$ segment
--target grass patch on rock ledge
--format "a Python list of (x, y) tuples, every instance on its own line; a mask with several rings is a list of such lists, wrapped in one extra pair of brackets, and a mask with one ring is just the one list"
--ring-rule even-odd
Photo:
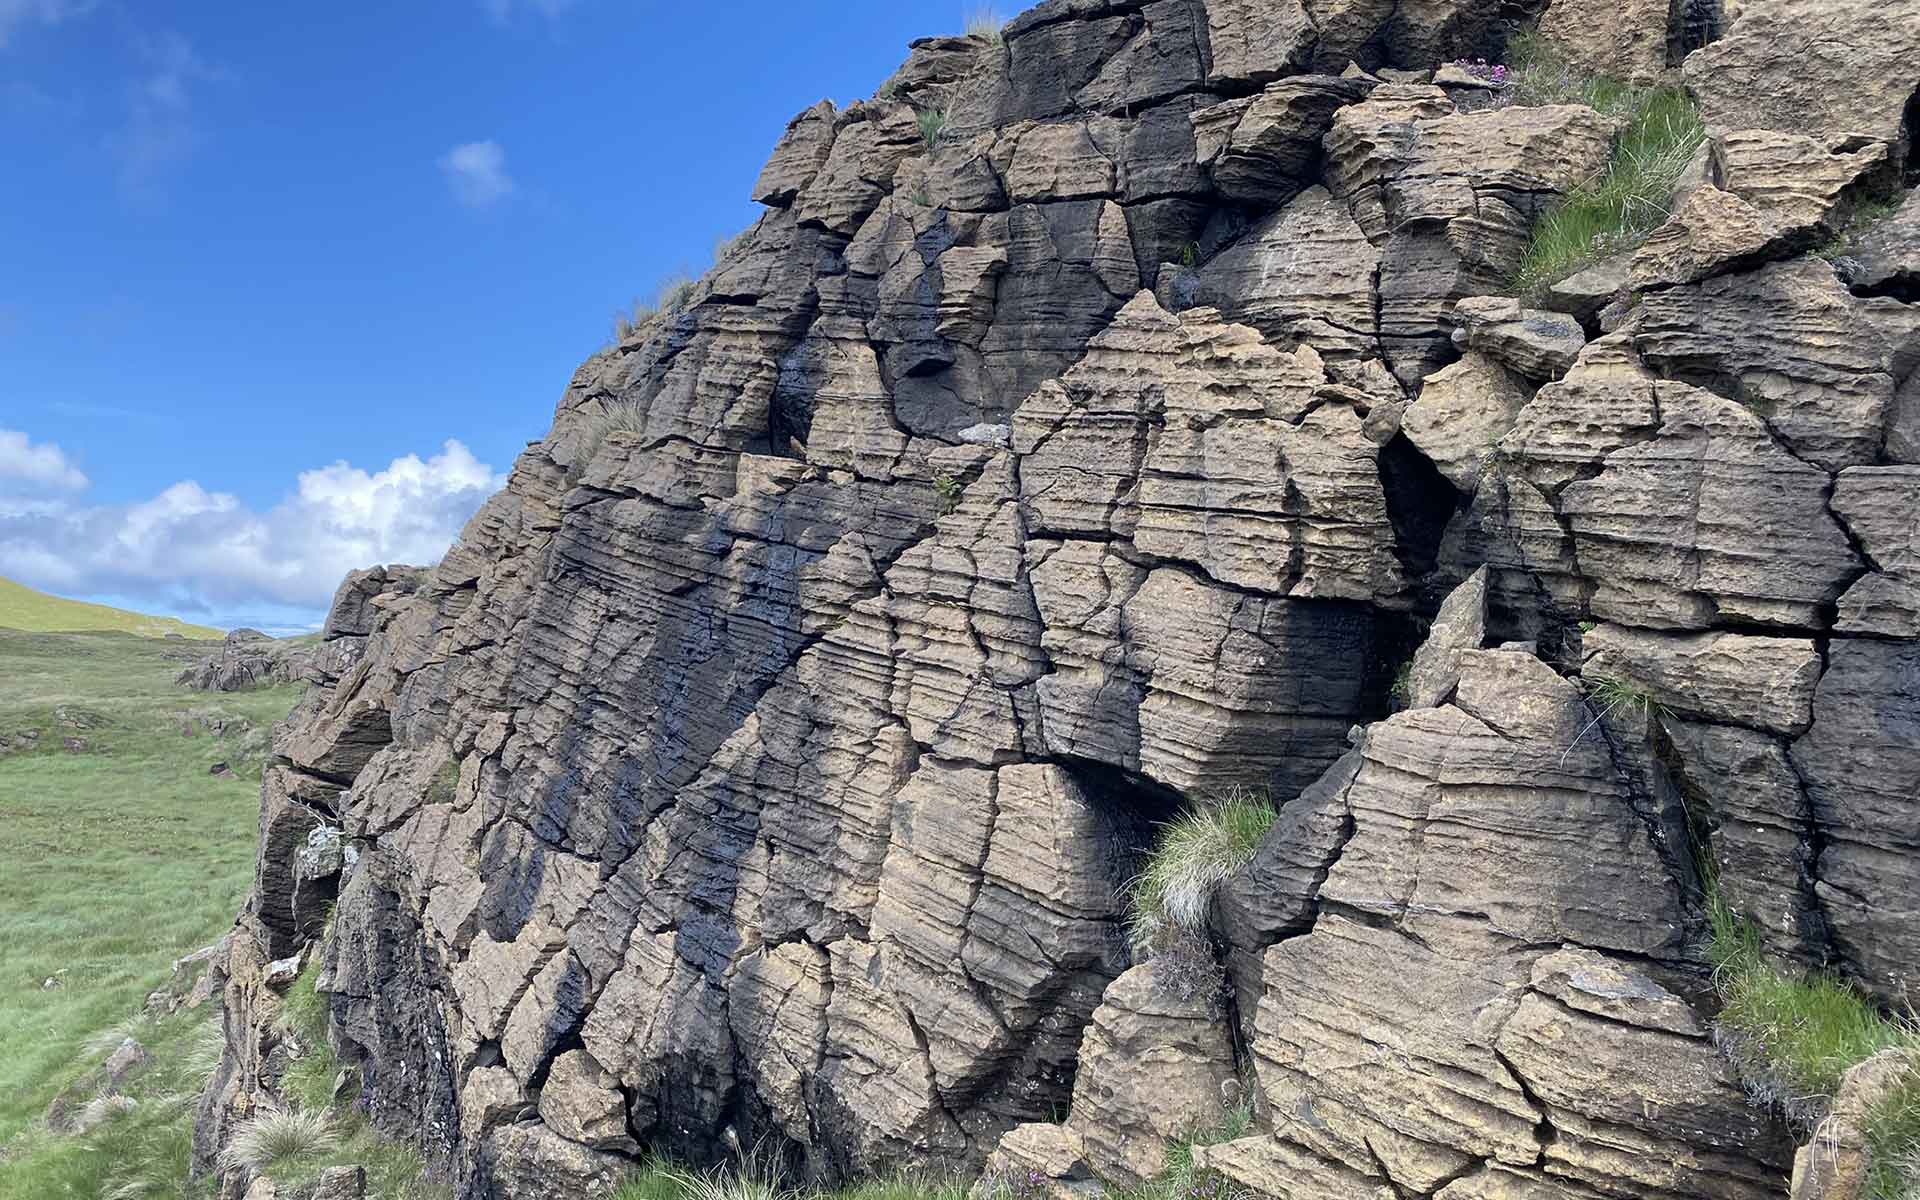
[(1869, 1200), (1909, 1200), (1920, 1195), (1920, 1032), (1910, 1023), (1887, 1018), (1872, 1002), (1844, 980), (1777, 962), (1764, 953), (1757, 931), (1714, 892), (1709, 901), (1715, 981), (1724, 1005), (1717, 1019), (1716, 1038), (1738, 1068), (1753, 1100), (1780, 1112), (1803, 1131), (1810, 1131), (1826, 1114), (1848, 1070), (1887, 1050), (1904, 1052), (1912, 1063), (1901, 1082), (1868, 1112), (1862, 1126), (1873, 1156)]
[(1606, 168), (1562, 197), (1535, 222), (1528, 247), (1512, 281), (1515, 291), (1524, 296), (1536, 296), (1552, 283), (1605, 258), (1633, 249), (1671, 216), (1674, 188), (1705, 138), (1705, 125), (1693, 100), (1677, 85), (1640, 88), (1577, 70), (1536, 34), (1523, 34), (1509, 44), (1513, 67), (1506, 103), (1522, 105), (1581, 103), (1624, 121)]
[(1222, 883), (1251, 859), (1278, 813), (1268, 794), (1250, 788), (1236, 788), (1206, 799), (1162, 827), (1158, 842), (1131, 886), (1130, 934), (1137, 947), (1149, 947), (1159, 943), (1169, 931), (1197, 935), (1205, 931), (1214, 895)]

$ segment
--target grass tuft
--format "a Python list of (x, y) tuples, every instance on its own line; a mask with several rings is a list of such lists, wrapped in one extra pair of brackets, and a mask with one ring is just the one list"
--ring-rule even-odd
[(1158, 843), (1139, 876), (1131, 882), (1130, 935), (1137, 948), (1147, 949), (1162, 941), (1169, 930), (1198, 935), (1205, 930), (1215, 892), (1226, 879), (1250, 860), (1278, 813), (1266, 793), (1238, 787), (1206, 800), (1164, 826)]
[(1248, 1100), (1227, 1109), (1221, 1120), (1210, 1126), (1201, 1127), (1173, 1141), (1169, 1146), (1161, 1174), (1140, 1187), (1120, 1192), (1108, 1192), (1117, 1200), (1246, 1200), (1247, 1193), (1216, 1172), (1198, 1167), (1194, 1161), (1196, 1149), (1232, 1142), (1246, 1136), (1251, 1130), (1255, 1113), (1252, 1102)]
[(304, 1160), (323, 1155), (339, 1146), (339, 1138), (331, 1114), (325, 1111), (277, 1109), (266, 1111), (243, 1123), (234, 1132), (219, 1157), (223, 1169), (255, 1175), (267, 1174), (299, 1164)]
[(1669, 87), (1645, 92), (1616, 141), (1608, 166), (1599, 176), (1576, 187), (1539, 219), (1514, 280), (1516, 290), (1529, 296), (1601, 259), (1632, 250), (1671, 216), (1674, 189), (1706, 135), (1697, 107), (1682, 89)]
[(616, 314), (614, 322), (615, 343), (623, 343), (648, 332), (654, 326), (684, 311), (693, 297), (697, 285), (695, 280), (684, 274), (677, 274), (662, 282), (651, 303), (635, 302), (628, 311)]
[(920, 109), (917, 115), (918, 127), (924, 142), (929, 148), (937, 146), (948, 117), (943, 109)]
[(1598, 707), (1603, 717), (1640, 714), (1650, 717), (1665, 715), (1665, 706), (1647, 689), (1630, 681), (1603, 676), (1587, 678), (1590, 698)]
[(1716, 1039), (1736, 1065), (1754, 1102), (1774, 1108), (1803, 1131), (1811, 1131), (1826, 1114), (1848, 1070), (1886, 1050), (1902, 1050), (1911, 1063), (1901, 1083), (1866, 1115), (1864, 1127), (1871, 1153), (1869, 1200), (1910, 1200), (1920, 1193), (1920, 1029), (1888, 1018), (1851, 985), (1828, 974), (1798, 970), (1768, 959), (1756, 929), (1736, 914), (1717, 888), (1710, 888), (1708, 905), (1716, 986), (1724, 1004), (1716, 1022)]
[(1900, 209), (1906, 197), (1905, 193), (1897, 192), (1893, 195), (1863, 199), (1855, 203), (1845, 223), (1828, 242), (1816, 248), (1812, 253), (1830, 262), (1844, 257), (1868, 230)]
[(614, 432), (640, 432), (646, 427), (647, 409), (635, 401), (605, 401), (600, 411), (584, 418), (578, 427), (578, 440), (568, 475), (569, 481), (577, 483), (601, 448), (606, 438)]
[(995, 45), (1001, 44), (1003, 40), (1003, 29), (1007, 22), (1005, 17), (994, 7), (981, 5), (971, 8), (966, 14), (964, 27), (965, 35), (973, 37), (980, 37)]
[(1706, 135), (1698, 109), (1681, 87), (1640, 88), (1574, 66), (1537, 32), (1517, 34), (1509, 43), (1509, 82), (1498, 98), (1503, 105), (1583, 104), (1625, 122), (1606, 169), (1569, 192), (1536, 221), (1529, 245), (1512, 283), (1521, 296), (1537, 295), (1552, 283), (1602, 259), (1633, 249), (1672, 215), (1672, 192)]

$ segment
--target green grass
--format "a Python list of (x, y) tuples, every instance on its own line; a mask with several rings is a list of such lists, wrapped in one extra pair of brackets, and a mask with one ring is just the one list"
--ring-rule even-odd
[(331, 1107), (340, 1063), (328, 1038), (327, 998), (314, 987), (319, 972), (312, 962), (289, 987), (280, 1012), (280, 1023), (290, 1031), (303, 1053), (290, 1064), (281, 1082), (281, 1091), (295, 1106), (303, 1110), (320, 1111)]
[(946, 114), (943, 110), (933, 109), (923, 109), (918, 112), (917, 118), (919, 130), (925, 144), (930, 148), (937, 145), (947, 120)]
[(1648, 689), (1629, 681), (1603, 676), (1586, 677), (1589, 697), (1605, 717), (1640, 714), (1651, 718), (1665, 714), (1665, 707)]
[(1602, 259), (1633, 249), (1671, 216), (1673, 189), (1706, 136), (1697, 107), (1680, 87), (1637, 88), (1603, 77), (1584, 75), (1561, 59), (1535, 33), (1516, 37), (1508, 46), (1512, 69), (1510, 104), (1582, 103), (1625, 121), (1606, 168), (1565, 195), (1536, 221), (1530, 241), (1512, 282), (1519, 295), (1538, 295), (1545, 287)]
[(118, 631), (158, 639), (170, 633), (186, 638), (202, 640), (223, 638), (222, 631), (190, 624), (171, 618), (158, 617), (63, 598), (43, 593), (0, 577), (0, 628), (32, 632), (81, 631)]
[(967, 1200), (971, 1181), (901, 1174), (871, 1179), (831, 1191), (790, 1188), (775, 1182), (770, 1172), (750, 1166), (745, 1170), (699, 1172), (682, 1168), (664, 1160), (654, 1158), (625, 1178), (610, 1200)]
[[(218, 1037), (218, 1018), (209, 1005), (197, 1011), (124, 1023), (124, 1032), (139, 1039), (152, 1058), (123, 1087), (136, 1104), (82, 1136), (55, 1136), (34, 1128), (16, 1135), (0, 1168), (0, 1198), (7, 1200), (46, 1200), (53, 1197), (104, 1197), (108, 1200), (199, 1200), (212, 1195), (210, 1188), (186, 1184), (191, 1157), (192, 1109), (217, 1060), (203, 1053), (208, 1042)], [(88, 1056), (85, 1065), (93, 1067), (106, 1057), (103, 1048)]]
[(1886, 1050), (1905, 1051), (1914, 1064), (1898, 1087), (1869, 1113), (1864, 1126), (1873, 1154), (1870, 1200), (1909, 1200), (1920, 1193), (1920, 1030), (1887, 1017), (1850, 984), (1827, 974), (1800, 970), (1768, 958), (1755, 931), (1713, 888), (1709, 901), (1715, 983), (1724, 1005), (1717, 1019), (1721, 1043), (1735, 1062), (1755, 1099), (1778, 1108), (1805, 1131), (1822, 1118), (1849, 1069)]
[(1855, 204), (1846, 222), (1828, 242), (1816, 248), (1812, 253), (1830, 261), (1844, 256), (1865, 233), (1878, 223), (1898, 210), (1906, 198), (1905, 192), (1897, 192), (1892, 195), (1864, 199)]
[(1214, 894), (1222, 882), (1250, 860), (1278, 813), (1267, 794), (1242, 787), (1207, 799), (1163, 826), (1156, 846), (1131, 888), (1130, 932), (1137, 947), (1155, 946), (1170, 929), (1195, 934), (1205, 930)]
[(1143, 1185), (1130, 1189), (1107, 1189), (1113, 1200), (1232, 1200), (1242, 1193), (1216, 1173), (1199, 1168), (1195, 1162), (1195, 1149), (1227, 1143), (1247, 1136), (1253, 1124), (1254, 1110), (1251, 1103), (1243, 1103), (1228, 1110), (1218, 1122), (1197, 1129), (1171, 1143), (1168, 1148), (1165, 1165), (1160, 1175)]
[[(222, 695), (216, 703), (171, 683), (184, 658), (213, 649), (119, 633), (32, 634), (0, 629), (0, 734), (40, 729), (38, 748), (0, 757), (0, 824), (7, 850), (0, 854), (0, 1199), (102, 1195), (125, 1182), (136, 1196), (180, 1196), (192, 1097), (211, 1068), (203, 1049), (211, 1006), (163, 1020), (126, 1022), (170, 976), (172, 960), (211, 943), (229, 927), (251, 881), (258, 809), (258, 770), (230, 779), (209, 775), (212, 763), (238, 760), (236, 739), (181, 735), (181, 717), (213, 707), (264, 728), (287, 715), (303, 684)], [(131, 1032), (154, 1054), (135, 1091), (141, 1106), (85, 1139), (53, 1138), (36, 1127), (56, 1095), (104, 1059), (106, 1031)], [(78, 706), (106, 720), (77, 734), (90, 742), (88, 753), (64, 753), (57, 708)]]

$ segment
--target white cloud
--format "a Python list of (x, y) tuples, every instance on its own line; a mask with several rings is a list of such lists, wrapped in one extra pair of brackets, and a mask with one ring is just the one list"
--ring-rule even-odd
[(462, 204), (475, 208), (486, 207), (502, 199), (513, 190), (514, 183), (507, 173), (505, 151), (496, 141), (489, 140), (456, 146), (438, 161), (456, 197)]
[(574, 5), (575, 0), (481, 0), (481, 7), (495, 23), (504, 25), (510, 21), (516, 10), (524, 8), (550, 20), (558, 18)]
[(5, 47), (14, 31), (30, 23), (37, 23), (51, 26), (67, 19), (83, 15), (95, 6), (96, 0), (0, 0), (0, 49)]
[(52, 443), (32, 443), (24, 432), (0, 428), (0, 498), (10, 494), (32, 496), (49, 491), (58, 492), (79, 491), (90, 484), (84, 473), (74, 466), (60, 447)]
[[(86, 505), (52, 493), (74, 488), (68, 476), (43, 486), (39, 495), (0, 496), (0, 575), (68, 596), (124, 598), (139, 607), (228, 625), (255, 611), (296, 612), (316, 621), (346, 571), (378, 563), (429, 564), (438, 560), (471, 513), (505, 481), (459, 442), (450, 440), (432, 457), (404, 456), (375, 472), (340, 462), (299, 473), (293, 493), (267, 511), (254, 511), (231, 494), (209, 491), (196, 481), (177, 482), (149, 499), (129, 505)], [(51, 450), (65, 463), (59, 447), (43, 443), (37, 451)]]

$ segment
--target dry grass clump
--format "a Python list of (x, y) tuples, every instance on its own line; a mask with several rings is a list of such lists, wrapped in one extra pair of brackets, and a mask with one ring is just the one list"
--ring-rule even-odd
[(222, 1169), (241, 1171), (254, 1175), (264, 1174), (328, 1152), (338, 1146), (338, 1137), (331, 1114), (325, 1110), (271, 1109), (245, 1122), (236, 1129), (219, 1156)]
[(628, 311), (615, 314), (614, 329), (616, 343), (623, 343), (645, 332), (656, 324), (679, 314), (687, 308), (695, 293), (696, 281), (682, 272), (670, 277), (660, 285), (651, 304), (636, 300)]
[(996, 45), (1003, 41), (1003, 30), (1008, 20), (995, 7), (981, 5), (973, 7), (966, 12), (964, 30), (967, 36), (980, 37)]
[(616, 432), (642, 432), (646, 425), (647, 409), (635, 401), (604, 401), (599, 411), (584, 418), (576, 428), (577, 438), (572, 461), (568, 474), (569, 482), (577, 482), (599, 451), (608, 436)]

